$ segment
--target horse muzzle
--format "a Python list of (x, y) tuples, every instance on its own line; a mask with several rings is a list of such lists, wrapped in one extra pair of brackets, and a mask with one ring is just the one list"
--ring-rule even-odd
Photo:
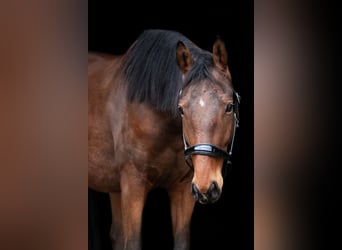
[(219, 199), (221, 195), (221, 191), (216, 181), (213, 181), (210, 185), (206, 193), (201, 192), (194, 183), (192, 183), (191, 188), (191, 192), (196, 201), (197, 201), (202, 204), (214, 203), (215, 202)]

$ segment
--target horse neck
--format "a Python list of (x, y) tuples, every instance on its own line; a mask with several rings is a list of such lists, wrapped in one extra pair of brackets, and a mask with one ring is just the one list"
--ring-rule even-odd
[(129, 126), (130, 125), (133, 127), (139, 127), (141, 130), (141, 132), (150, 133), (154, 133), (157, 135), (169, 134), (176, 135), (181, 135), (182, 131), (181, 120), (173, 117), (170, 113), (156, 110), (151, 104), (133, 102), (129, 104), (127, 109)]

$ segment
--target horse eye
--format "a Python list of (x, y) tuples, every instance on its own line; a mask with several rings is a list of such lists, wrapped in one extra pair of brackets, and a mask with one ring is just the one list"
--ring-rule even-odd
[(225, 112), (228, 113), (230, 113), (233, 109), (233, 104), (232, 103), (228, 103), (226, 107), (226, 108)]
[(177, 107), (178, 112), (180, 115), (184, 115), (183, 108), (180, 106)]

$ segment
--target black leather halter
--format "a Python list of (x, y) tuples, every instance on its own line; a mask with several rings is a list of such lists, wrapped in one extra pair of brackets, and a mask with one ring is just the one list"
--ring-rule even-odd
[(235, 136), (236, 128), (239, 127), (239, 105), (241, 97), (237, 92), (234, 92), (234, 123), (232, 139), (231, 143), (228, 146), (227, 151), (224, 150), (212, 144), (206, 143), (200, 143), (190, 147), (187, 142), (185, 137), (183, 133), (183, 140), (185, 149), (184, 150), (184, 154), (186, 162), (191, 169), (194, 170), (192, 159), (191, 155), (204, 155), (219, 158), (224, 158), (223, 169), (223, 176), (225, 177), (230, 170), (232, 165), (231, 159), (232, 155), (233, 145)]

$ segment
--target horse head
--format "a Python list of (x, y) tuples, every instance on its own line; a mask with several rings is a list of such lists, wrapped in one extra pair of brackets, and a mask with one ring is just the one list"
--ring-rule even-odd
[(182, 73), (183, 83), (183, 87), (179, 94), (178, 109), (182, 119), (182, 123), (183, 137), (185, 149), (185, 159), (188, 164), (194, 171), (191, 188), (192, 194), (196, 200), (203, 204), (216, 202), (221, 195), (223, 184), (223, 173), (225, 168), (231, 163), (230, 161), (236, 126), (238, 128), (238, 106), (240, 97), (234, 90), (227, 62), (227, 53), (224, 42), (218, 37), (214, 43), (212, 53), (208, 53), (208, 60), (192, 55), (190, 50), (181, 42), (178, 43), (176, 53), (177, 63)]

